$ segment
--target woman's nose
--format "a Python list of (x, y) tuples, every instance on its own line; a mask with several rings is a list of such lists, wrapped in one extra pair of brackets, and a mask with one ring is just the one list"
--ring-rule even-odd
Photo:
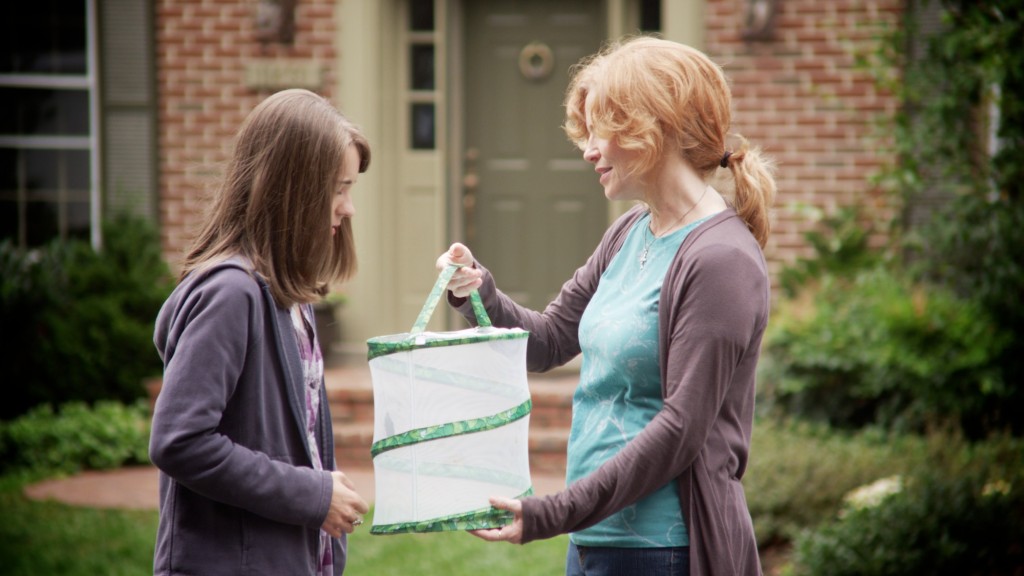
[(583, 159), (588, 162), (592, 163), (596, 163), (600, 156), (599, 152), (596, 146), (590, 145), (592, 143), (588, 142), (583, 152)]

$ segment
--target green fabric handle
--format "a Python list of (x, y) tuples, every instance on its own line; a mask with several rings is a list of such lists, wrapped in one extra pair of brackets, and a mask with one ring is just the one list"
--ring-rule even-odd
[[(450, 264), (441, 271), (435, 284), (409, 333), (413, 334), (423, 333), (450, 280), (455, 272), (462, 265)], [(493, 326), (480, 298), (478, 291), (474, 290), (470, 295), (471, 302), (479, 327), (485, 327)]]

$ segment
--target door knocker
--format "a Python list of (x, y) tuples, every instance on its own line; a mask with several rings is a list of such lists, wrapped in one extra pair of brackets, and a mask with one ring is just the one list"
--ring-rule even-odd
[(554, 60), (552, 51), (545, 43), (534, 41), (523, 47), (518, 58), (518, 64), (521, 74), (527, 79), (533, 81), (541, 81), (550, 76), (554, 66)]

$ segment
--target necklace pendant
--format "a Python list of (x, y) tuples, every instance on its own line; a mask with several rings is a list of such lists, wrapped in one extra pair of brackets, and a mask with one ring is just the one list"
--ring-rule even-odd
[(639, 259), (640, 266), (640, 270), (643, 270), (647, 260), (648, 252), (648, 248), (645, 247)]

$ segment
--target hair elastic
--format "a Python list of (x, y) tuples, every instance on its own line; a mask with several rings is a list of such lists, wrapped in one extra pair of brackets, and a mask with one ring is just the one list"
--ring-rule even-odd
[(729, 159), (732, 154), (732, 152), (730, 151), (726, 151), (723, 156), (720, 162), (720, 167), (725, 168), (727, 168)]

